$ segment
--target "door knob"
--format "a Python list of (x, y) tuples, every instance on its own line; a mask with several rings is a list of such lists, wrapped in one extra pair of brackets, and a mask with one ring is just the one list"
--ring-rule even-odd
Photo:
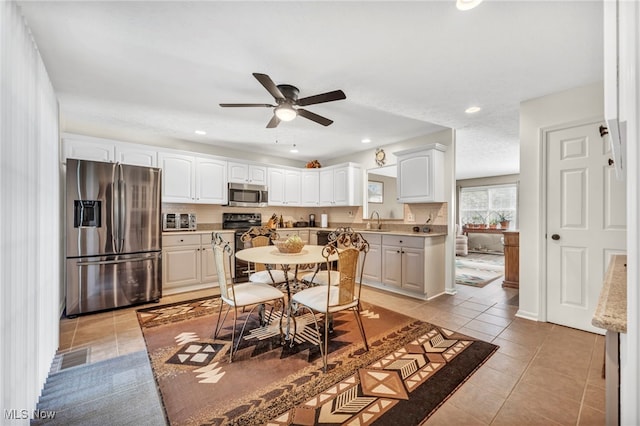
[(558, 234), (553, 234), (551, 237), (552, 239), (557, 241), (558, 239), (559, 241), (560, 237)]

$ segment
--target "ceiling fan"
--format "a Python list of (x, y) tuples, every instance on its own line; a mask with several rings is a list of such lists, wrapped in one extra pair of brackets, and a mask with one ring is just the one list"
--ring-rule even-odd
[(276, 105), (266, 104), (237, 104), (221, 103), (220, 107), (261, 107), (274, 108), (274, 115), (267, 125), (266, 128), (274, 128), (278, 126), (281, 121), (291, 121), (298, 115), (325, 126), (332, 124), (332, 120), (299, 107), (346, 99), (346, 96), (342, 90), (337, 90), (325, 93), (298, 99), (299, 89), (294, 86), (287, 84), (282, 84), (276, 85), (267, 74), (253, 73), (253, 75), (266, 89), (275, 99)]

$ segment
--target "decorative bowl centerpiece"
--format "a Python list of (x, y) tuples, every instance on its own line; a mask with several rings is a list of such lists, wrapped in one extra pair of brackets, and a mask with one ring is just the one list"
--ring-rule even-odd
[(304, 243), (299, 236), (295, 235), (281, 241), (277, 240), (274, 241), (274, 245), (276, 246), (280, 253), (286, 253), (291, 254), (300, 253), (304, 247)]

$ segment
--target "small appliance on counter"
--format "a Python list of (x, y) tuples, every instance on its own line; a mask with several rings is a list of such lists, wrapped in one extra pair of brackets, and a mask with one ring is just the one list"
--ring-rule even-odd
[(196, 214), (192, 213), (164, 213), (163, 216), (163, 224), (162, 222), (163, 231), (195, 231), (197, 228)]
[(309, 214), (309, 218), (308, 225), (310, 227), (315, 227), (316, 225), (315, 218), (315, 214)]

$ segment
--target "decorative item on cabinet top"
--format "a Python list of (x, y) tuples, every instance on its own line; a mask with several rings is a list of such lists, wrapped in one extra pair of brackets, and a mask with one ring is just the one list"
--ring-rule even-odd
[(312, 161), (307, 162), (305, 167), (308, 168), (321, 168), (321, 165), (318, 160), (312, 160)]

